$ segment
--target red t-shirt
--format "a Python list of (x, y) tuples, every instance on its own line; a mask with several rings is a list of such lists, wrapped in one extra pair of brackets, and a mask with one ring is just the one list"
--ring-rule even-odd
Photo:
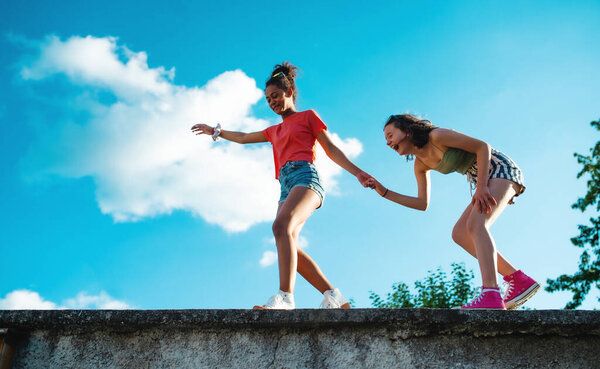
[(306, 110), (308, 111), (298, 112), (284, 119), (282, 123), (269, 127), (262, 131), (265, 138), (272, 144), (275, 164), (275, 178), (278, 179), (280, 168), (289, 161), (303, 161), (314, 162), (315, 156), (315, 152), (316, 136), (323, 130), (327, 130), (326, 126), (314, 110)]

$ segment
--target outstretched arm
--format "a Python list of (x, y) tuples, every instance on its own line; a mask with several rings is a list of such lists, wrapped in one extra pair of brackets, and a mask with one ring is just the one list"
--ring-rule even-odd
[(418, 187), (418, 193), (417, 197), (403, 195), (390, 190), (384, 186), (374, 178), (368, 181), (368, 186), (376, 190), (378, 194), (389, 200), (404, 206), (418, 210), (425, 211), (428, 206), (430, 195), (430, 177), (429, 170), (420, 161), (416, 161), (415, 164), (414, 169)]
[(323, 148), (325, 152), (331, 160), (355, 176), (364, 187), (367, 187), (367, 181), (372, 178), (372, 177), (354, 164), (350, 160), (343, 152), (343, 151), (336, 146), (332, 141), (326, 130), (322, 130), (317, 136), (318, 141)]
[[(248, 133), (232, 131), (221, 130), (220, 138), (226, 139), (233, 142), (244, 144), (250, 143), (267, 142), (267, 140), (261, 131), (257, 132)], [(209, 135), (213, 135), (215, 129), (205, 124), (196, 124), (190, 129), (197, 135), (205, 134)]]

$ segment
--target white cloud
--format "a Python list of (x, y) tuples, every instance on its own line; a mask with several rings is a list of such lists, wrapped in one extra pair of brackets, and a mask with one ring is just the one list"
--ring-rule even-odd
[(262, 258), (260, 259), (259, 263), (261, 267), (265, 267), (269, 266), (273, 264), (277, 261), (277, 253), (273, 251), (265, 251), (263, 254)]
[[(118, 47), (115, 38), (73, 37), (64, 43), (57, 36), (49, 36), (40, 48), (41, 54), (39, 59), (21, 70), (21, 76), (25, 79), (41, 80), (55, 74), (65, 74), (74, 82), (85, 85), (96, 85), (108, 88), (123, 98), (135, 99), (147, 94), (160, 95), (171, 93), (171, 85), (167, 79), (174, 79), (174, 69), (167, 71), (162, 67), (154, 69), (147, 68), (147, 54), (143, 52), (135, 53), (124, 47)], [(125, 63), (120, 59), (126, 59)]]
[(98, 296), (89, 295), (83, 291), (78, 293), (76, 297), (65, 300), (63, 304), (67, 309), (87, 309), (91, 308), (98, 309), (113, 309), (117, 310), (124, 309), (131, 309), (130, 305), (122, 301), (117, 300), (108, 295), (105, 291), (101, 291)]
[[(328, 158), (321, 146), (317, 143), (317, 149), (315, 165), (318, 169), (320, 178), (322, 180), (324, 188), (327, 190), (327, 194), (339, 195), (338, 183), (336, 177), (340, 175), (343, 171), (341, 167)], [(356, 158), (362, 151), (362, 144), (358, 139), (350, 138), (345, 140), (341, 139), (336, 133), (330, 133), (331, 139), (349, 158)], [(357, 180), (355, 184), (359, 184)]]
[[(259, 265), (263, 268), (274, 264), (277, 260), (277, 253), (273, 251), (264, 251), (262, 257), (259, 261)], [(297, 245), (299, 249), (304, 249), (308, 247), (308, 240), (304, 237), (299, 235), (298, 241), (298, 245)], [(273, 237), (264, 241), (271, 246), (276, 246), (275, 238)]]
[(20, 289), (8, 293), (4, 299), (0, 298), (0, 309), (13, 310), (23, 309), (30, 310), (68, 309), (130, 309), (131, 305), (113, 298), (102, 290), (98, 296), (89, 295), (85, 292), (78, 293), (76, 297), (65, 300), (62, 305), (43, 299), (37, 292), (24, 289)]
[(305, 237), (301, 236), (299, 236), (298, 239), (298, 248), (303, 249), (307, 248), (308, 246), (308, 241)]
[(50, 309), (56, 309), (57, 305), (50, 301), (45, 300), (36, 292), (23, 289), (13, 291), (7, 294), (4, 299), (0, 299), (0, 309), (12, 310), (25, 309), (45, 310)]
[[(262, 97), (262, 92), (253, 80), (239, 70), (223, 72), (201, 87), (187, 87), (173, 84), (174, 69), (149, 68), (145, 52), (133, 52), (118, 44), (115, 38), (88, 37), (72, 37), (65, 41), (49, 36), (39, 47), (39, 54), (34, 61), (22, 67), (21, 76), (28, 81), (45, 80), (57, 75), (65, 77), (68, 82), (85, 92), (65, 103), (87, 112), (90, 118), (82, 121), (76, 113), (64, 121), (39, 124), (38, 136), (24, 162), (29, 177), (57, 176), (72, 178), (92, 177), (96, 186), (96, 198), (102, 213), (111, 215), (117, 222), (134, 221), (179, 210), (188, 211), (229, 231), (244, 231), (255, 223), (273, 220), (280, 188), (275, 180), (271, 147), (267, 144), (247, 146), (221, 141), (215, 145), (208, 136), (194, 136), (189, 129), (197, 122), (220, 123), (228, 130), (256, 131), (267, 127), (270, 123), (252, 116), (250, 110)], [(335, 192), (336, 178), (343, 170), (328, 159), (317, 158), (317, 162), (326, 187)], [(336, 134), (331, 135), (351, 159), (363, 150), (357, 139), (341, 140)], [(109, 103), (99, 98), (97, 91), (110, 92), (117, 100)]]

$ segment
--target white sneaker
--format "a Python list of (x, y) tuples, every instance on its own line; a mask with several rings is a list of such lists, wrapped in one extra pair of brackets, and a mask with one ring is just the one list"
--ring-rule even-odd
[(345, 299), (341, 293), (338, 288), (332, 290), (328, 290), (324, 292), (324, 298), (319, 308), (328, 309), (342, 308), (349, 309), (350, 305)]
[(295, 309), (295, 305), (294, 298), (293, 294), (279, 290), (278, 293), (273, 296), (268, 300), (266, 304), (259, 306), (254, 306), (254, 309), (277, 309), (288, 310)]

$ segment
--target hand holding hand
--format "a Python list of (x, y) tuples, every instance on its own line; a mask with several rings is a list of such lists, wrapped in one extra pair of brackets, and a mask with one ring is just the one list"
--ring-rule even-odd
[(367, 183), (368, 183), (369, 180), (374, 179), (372, 176), (367, 173), (363, 171), (362, 171), (355, 175), (363, 187), (369, 187)]
[(213, 135), (214, 131), (214, 128), (209, 126), (205, 124), (196, 124), (191, 128), (192, 132), (196, 134), (197, 135), (205, 134), (209, 135)]
[(478, 188), (472, 198), (471, 204), (475, 206), (482, 214), (488, 214), (492, 211), (492, 207), (497, 205), (496, 201), (490, 192), (488, 186), (483, 188)]
[(384, 194), (389, 190), (374, 178), (372, 176), (368, 181), (367, 186), (375, 190), (380, 196), (384, 196)]

